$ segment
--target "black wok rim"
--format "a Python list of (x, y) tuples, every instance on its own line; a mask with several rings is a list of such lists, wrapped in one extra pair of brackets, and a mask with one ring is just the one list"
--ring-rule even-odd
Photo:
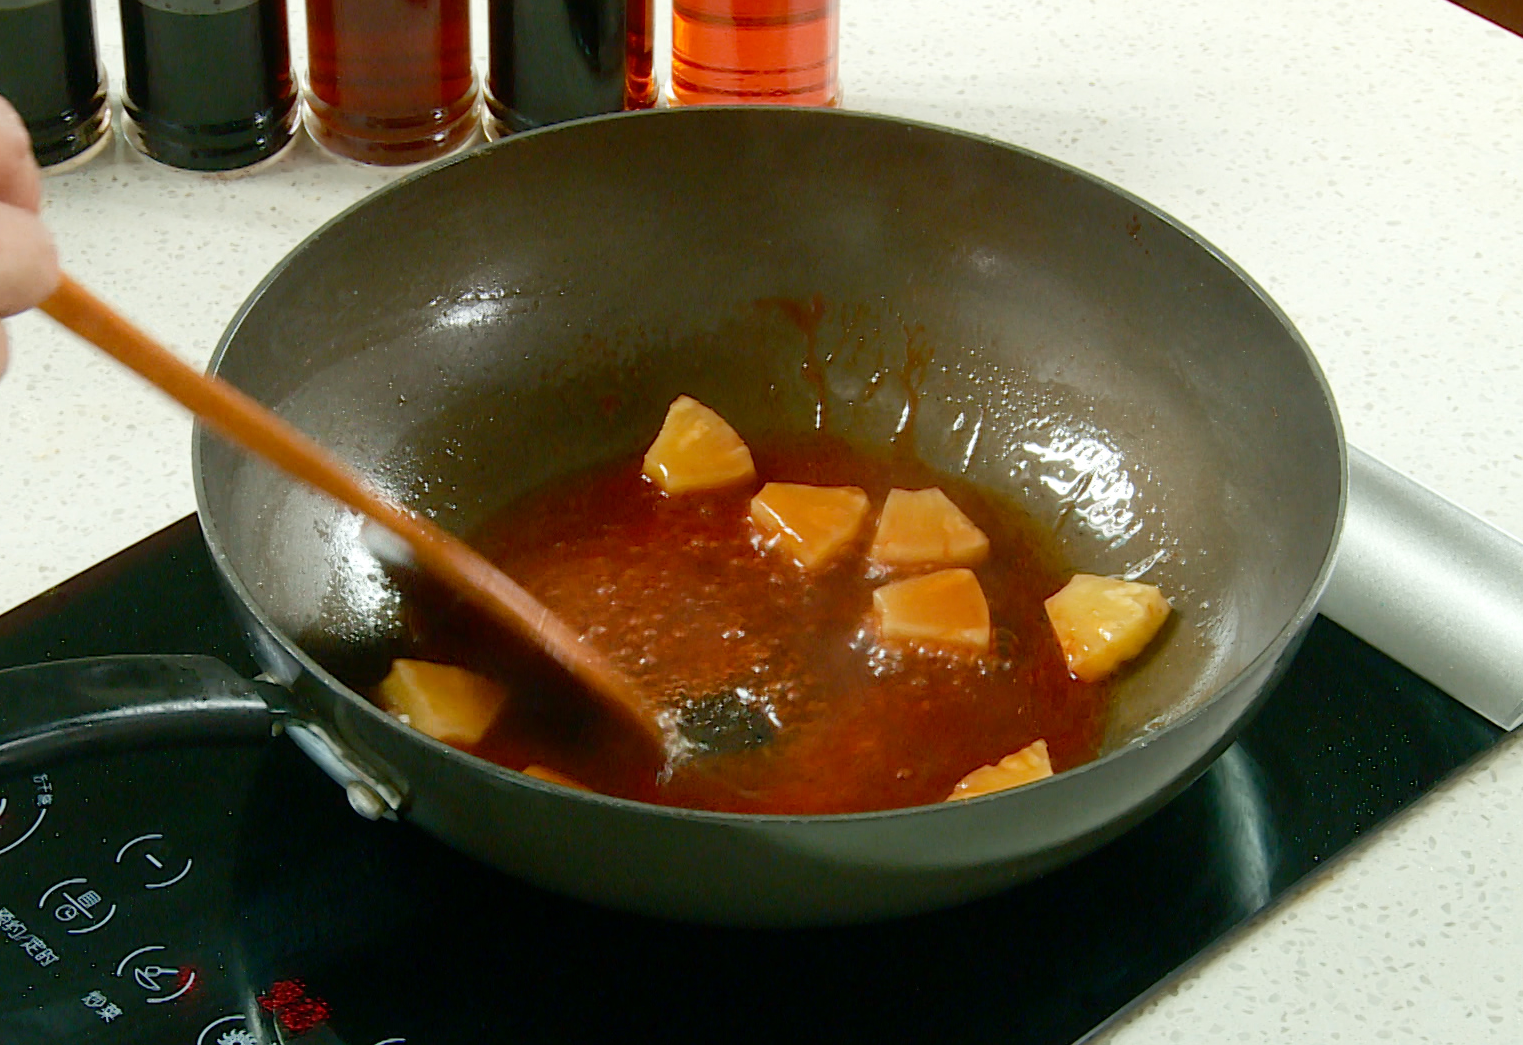
[[(1090, 172), (1026, 148), (980, 134), (917, 120), (871, 113), (778, 106), (705, 106), (601, 115), (525, 131), (439, 161), (408, 174), (355, 202), (308, 235), (270, 270), (247, 297), (225, 329), (207, 367), (216, 376), (246, 316), (290, 266), (336, 226), (353, 220), (377, 200), (408, 189), (436, 172), (542, 135), (575, 132), (584, 126), (624, 120), (700, 118), (713, 113), (789, 113), (793, 119), (847, 120), (889, 124), (937, 135), (947, 135), (1015, 153), (1084, 180), (1127, 201), (1180, 233), (1233, 274), (1268, 310), (1300, 350), (1332, 424), (1339, 469), (1339, 490), (1332, 530), (1318, 572), (1294, 614), (1251, 661), (1180, 717), (1090, 762), (1020, 788), (960, 801), (853, 813), (799, 815), (719, 812), (659, 805), (597, 793), (557, 787), (450, 746), (406, 726), (330, 673), (274, 624), (233, 569), (226, 547), (208, 508), (203, 465), (203, 446), (216, 435), (198, 420), (192, 434), (192, 467), (198, 514), (208, 551), (228, 589), (302, 669), (359, 711), (440, 755), (508, 784), (545, 792), (568, 800), (618, 807), (642, 814), (726, 824), (855, 823), (924, 816), (952, 808), (997, 802), (1080, 778), (1195, 721), (1212, 710), (1222, 695), (1267, 669), (1309, 624), (1333, 570), (1348, 498), (1349, 468), (1345, 432), (1327, 376), (1301, 332), (1265, 289), (1227, 255), (1188, 226), (1142, 198)], [(1228, 742), (1268, 695), (1268, 685), (1254, 696), (1225, 735)]]

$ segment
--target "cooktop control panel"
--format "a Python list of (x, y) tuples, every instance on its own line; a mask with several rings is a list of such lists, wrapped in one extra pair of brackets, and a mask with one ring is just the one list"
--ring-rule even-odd
[[(239, 1045), (292, 1040), (399, 1045), (407, 1036), (353, 1026), (284, 962), (298, 958), (329, 931), (312, 924), (301, 897), (278, 895), (293, 884), (277, 874), (261, 875), (262, 859), (246, 859), (238, 839), (246, 838), (278, 864), (290, 865), (282, 843), (292, 838), (248, 821), (263, 806), (250, 789), (260, 786), (272, 744), (139, 751), (123, 756), (68, 761), (0, 781), (0, 981), (8, 986), (0, 1006), (1, 1039), (10, 1045), (94, 1041), (175, 1045)], [(318, 778), (302, 806), (335, 798), (335, 788)], [(311, 883), (313, 893), (341, 893), (341, 883)], [(334, 808), (333, 827), (345, 827), (342, 808)], [(332, 903), (318, 903), (333, 926)], [(299, 761), (285, 770), (308, 777)]]

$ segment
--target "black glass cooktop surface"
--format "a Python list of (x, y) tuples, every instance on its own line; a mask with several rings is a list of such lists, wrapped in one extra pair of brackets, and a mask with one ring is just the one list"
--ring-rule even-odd
[[(1060, 1045), (1084, 1039), (1502, 736), (1502, 732), (1327, 620), (1319, 618), (1292, 668), (1243, 736), (1193, 787), (1129, 834), (1064, 870), (962, 909), (866, 927), (799, 931), (745, 931), (695, 927), (609, 912), (530, 888), (461, 856), (404, 824), (366, 822), (350, 811), (343, 794), (284, 738), (163, 745), (0, 768), (0, 1043), (236, 1045), (276, 1042), (378, 1045), (662, 1039), (675, 1042), (853, 1040), (892, 1042), (1005, 1040)], [(213, 653), (243, 672), (255, 670), (220, 596), (193, 517), (0, 618), (0, 667), (111, 653)]]

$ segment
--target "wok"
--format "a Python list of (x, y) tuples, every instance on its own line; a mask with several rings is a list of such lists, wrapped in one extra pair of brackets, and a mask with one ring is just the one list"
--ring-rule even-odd
[[(1341, 432), (1326, 381), (1292, 324), (1238, 267), (1166, 215), (1094, 177), (1016, 147), (905, 121), (835, 111), (690, 109), (602, 118), (521, 135), (413, 175), (348, 211), (300, 245), (257, 289), (226, 331), (212, 367), (446, 527), (466, 534), (508, 501), (554, 477), (644, 448), (672, 398), (684, 391), (713, 406), (743, 434), (823, 428), (867, 447), (909, 441), (919, 458), (1020, 504), (1051, 528), (1072, 565), (1091, 572), (1142, 575), (1168, 593), (1177, 612), (1153, 653), (1118, 684), (1100, 759), (1013, 792), (939, 806), (836, 816), (735, 815), (666, 808), (559, 788), (474, 758), (410, 730), (360, 696), (403, 640), (399, 588), (359, 541), (359, 520), (199, 430), (193, 446), (199, 507), (209, 547), (254, 649), (312, 750), (368, 814), (394, 813), (486, 862), (553, 890), (625, 909), (704, 922), (784, 925), (868, 920), (956, 904), (1050, 870), (1125, 830), (1191, 782), (1231, 741), (1297, 647), (1329, 572), (1347, 486)], [(779, 302), (820, 303), (818, 325), (806, 323)]]

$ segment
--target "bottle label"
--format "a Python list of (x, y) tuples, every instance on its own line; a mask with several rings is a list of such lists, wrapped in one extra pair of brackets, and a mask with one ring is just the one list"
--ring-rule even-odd
[(257, 4), (261, 0), (136, 0), (141, 6), (169, 14), (200, 16), (224, 14), (240, 10)]

